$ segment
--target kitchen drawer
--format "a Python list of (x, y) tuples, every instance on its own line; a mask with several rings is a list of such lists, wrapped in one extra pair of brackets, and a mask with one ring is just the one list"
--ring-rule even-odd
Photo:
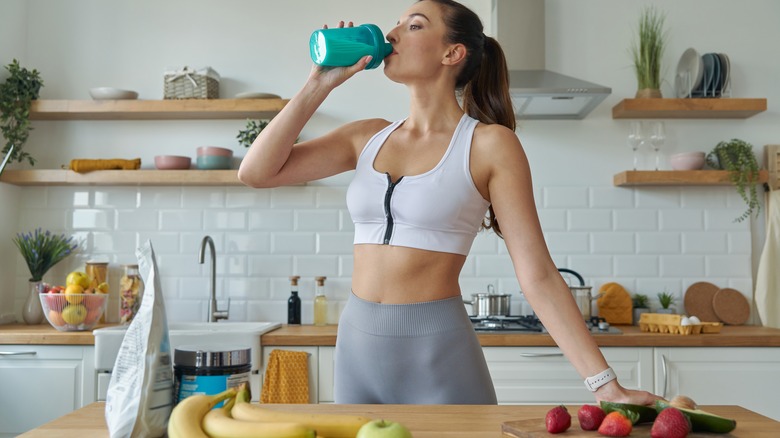
[[(552, 347), (485, 347), (483, 349), (500, 404), (557, 404), (561, 403), (578, 404), (595, 402), (592, 393), (585, 388), (582, 378), (558, 348)], [(653, 348), (601, 348), (605, 357), (618, 376), (621, 385), (631, 389), (653, 390)]]

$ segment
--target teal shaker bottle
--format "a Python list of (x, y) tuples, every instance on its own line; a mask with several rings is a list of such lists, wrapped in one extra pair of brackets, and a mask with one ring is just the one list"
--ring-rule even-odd
[(366, 55), (371, 55), (372, 59), (366, 68), (371, 69), (378, 67), (384, 58), (392, 52), (392, 47), (390, 43), (386, 42), (382, 32), (375, 24), (362, 24), (361, 26), (315, 30), (310, 37), (310, 54), (313, 61), (319, 65), (335, 67), (340, 66), (349, 66), (353, 65)]

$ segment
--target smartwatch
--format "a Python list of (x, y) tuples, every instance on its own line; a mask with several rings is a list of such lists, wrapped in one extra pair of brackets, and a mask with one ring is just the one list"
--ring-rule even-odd
[(593, 392), (597, 391), (600, 387), (617, 378), (617, 377), (612, 368), (610, 367), (600, 373), (585, 379), (584, 383), (586, 387), (589, 391)]

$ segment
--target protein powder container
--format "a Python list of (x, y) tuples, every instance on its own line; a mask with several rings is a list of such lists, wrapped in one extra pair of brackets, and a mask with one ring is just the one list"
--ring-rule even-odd
[(251, 349), (244, 346), (222, 346), (208, 347), (192, 345), (175, 347), (174, 354), (174, 405), (188, 396), (197, 394), (208, 395), (214, 395), (222, 392), (231, 387), (237, 387), (242, 383), (248, 383), (251, 369)]

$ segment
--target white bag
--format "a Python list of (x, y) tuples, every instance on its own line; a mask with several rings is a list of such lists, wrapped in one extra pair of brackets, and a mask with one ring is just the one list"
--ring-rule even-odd
[(111, 438), (146, 437), (161, 437), (165, 435), (173, 403), (173, 371), (167, 321), (159, 275), (151, 242), (147, 241), (144, 246), (136, 250), (140, 271), (146, 286), (139, 310), (128, 328), (121, 345), (110, 379), (106, 401), (105, 416)]

